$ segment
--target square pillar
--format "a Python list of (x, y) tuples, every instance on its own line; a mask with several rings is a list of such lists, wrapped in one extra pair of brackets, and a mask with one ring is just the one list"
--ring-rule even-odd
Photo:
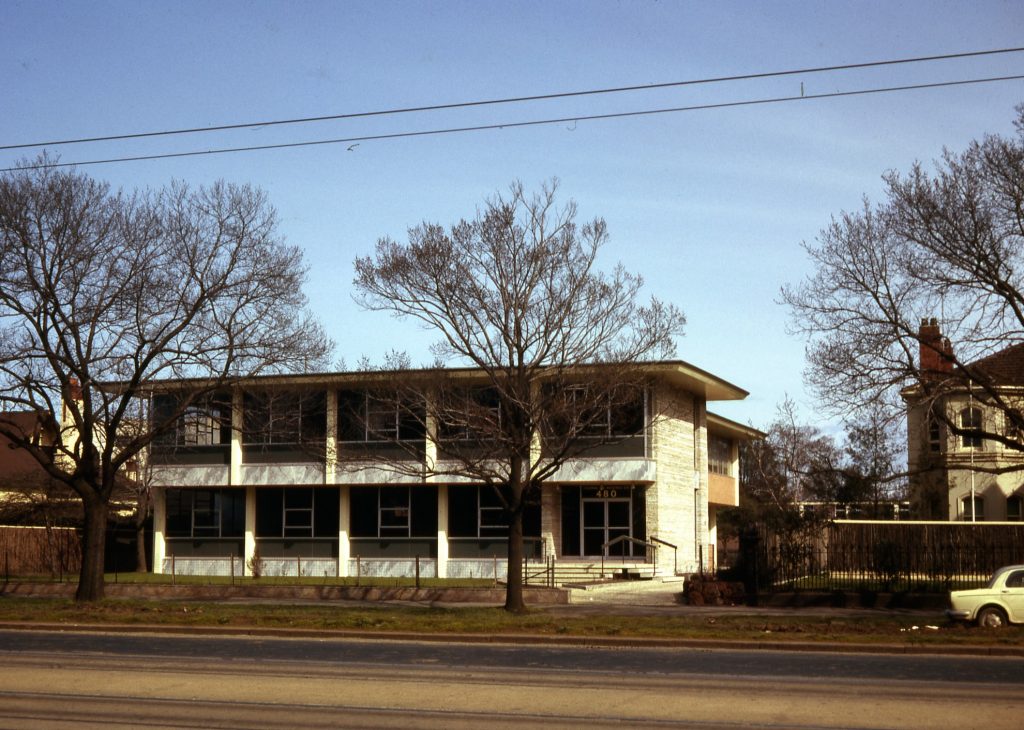
[(255, 529), (256, 523), (256, 488), (253, 486), (246, 487), (245, 511), (245, 525), (244, 544), (243, 567), (243, 575), (247, 576), (251, 576), (250, 562), (255, 555), (256, 551)]
[(437, 556), (436, 569), (438, 578), (448, 578), (448, 571), (449, 547), (447, 538), (448, 524), (448, 485), (444, 484), (437, 487), (437, 520), (438, 524), (437, 543)]
[(351, 555), (351, 547), (349, 537), (351, 512), (350, 507), (350, 486), (340, 486), (339, 491), (339, 524), (338, 547), (338, 577), (349, 577), (349, 563)]
[(166, 555), (166, 542), (165, 538), (166, 522), (166, 491), (161, 488), (154, 488), (152, 492), (153, 508), (153, 544), (152, 557), (154, 574), (163, 574), (163, 562)]

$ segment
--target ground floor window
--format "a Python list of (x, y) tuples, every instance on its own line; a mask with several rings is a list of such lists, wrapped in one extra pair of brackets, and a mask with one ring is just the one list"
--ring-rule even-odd
[(1008, 497), (1006, 506), (1007, 510), (1007, 521), (1021, 521), (1024, 516), (1022, 513), (1022, 499), (1020, 495), (1013, 495)]
[(565, 486), (561, 487), (562, 527), (562, 555), (567, 556), (583, 556), (594, 557), (603, 555), (643, 557), (646, 553), (645, 548), (622, 538), (646, 539), (645, 511), (645, 493), (643, 487), (615, 485), (585, 487)]
[[(508, 529), (508, 517), (502, 501), (494, 487), (485, 485), (477, 486), (455, 485), (448, 487), (448, 531), (450, 556), (454, 558), (477, 558), (483, 556), (505, 555), (507, 551)], [(540, 555), (541, 513), (539, 501), (527, 503), (524, 508), (523, 519), (524, 551), (528, 558)]]
[(184, 489), (166, 489), (165, 499), (166, 511), (166, 524), (165, 533), (168, 538), (214, 539), (243, 537), (245, 529), (245, 489)]
[(350, 493), (350, 535), (355, 538), (400, 538), (431, 537), (437, 539), (437, 491), (435, 486), (352, 487)]
[(984, 498), (979, 496), (973, 497), (973, 511), (972, 508), (972, 499), (969, 495), (961, 499), (961, 519), (964, 521), (984, 521)]
[(334, 487), (290, 487), (286, 488), (261, 488), (256, 490), (256, 538), (323, 538), (337, 540), (339, 529), (339, 489)]

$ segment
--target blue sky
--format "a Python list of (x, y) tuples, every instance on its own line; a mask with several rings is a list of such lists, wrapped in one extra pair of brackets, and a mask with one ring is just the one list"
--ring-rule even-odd
[[(680, 305), (689, 321), (678, 355), (752, 392), (747, 402), (712, 405), (720, 414), (764, 427), (787, 392), (809, 422), (825, 422), (801, 384), (804, 343), (786, 333), (787, 312), (777, 303), (779, 287), (809, 273), (800, 242), (812, 240), (834, 215), (880, 195), (882, 172), (937, 158), (945, 145), (956, 151), (984, 133), (1013, 133), (1014, 106), (1024, 101), (1024, 81), (991, 84), (362, 143), (350, 152), (346, 144), (84, 167), (90, 174), (122, 187), (160, 186), (175, 178), (200, 185), (220, 178), (264, 187), (280, 213), (282, 234), (305, 250), (311, 271), (308, 295), (348, 364), (398, 348), (426, 363), (430, 334), (381, 314), (361, 312), (351, 299), (352, 262), (385, 235), (400, 238), (423, 219), (447, 224), (474, 212), (483, 199), (520, 178), (529, 188), (557, 175), (563, 196), (577, 200), (581, 218), (605, 217), (612, 239), (603, 254), (607, 269), (619, 261), (646, 278), (646, 292)], [(1024, 45), (1024, 5), (1018, 2), (785, 2), (761, 3), (632, 2), (46, 2), (6, 0), (0, 8), (0, 76), (3, 80), (0, 145), (186, 127), (195, 127), (674, 81), (1010, 47)], [(1024, 53), (981, 58), (481, 108), (55, 148), (64, 161), (321, 139), (748, 100), (811, 94), (1024, 73)], [(0, 151), (2, 167), (36, 150)]]

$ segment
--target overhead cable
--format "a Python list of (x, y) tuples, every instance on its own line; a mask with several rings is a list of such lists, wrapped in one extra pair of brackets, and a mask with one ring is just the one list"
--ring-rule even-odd
[(278, 120), (269, 120), (200, 127), (99, 136), (16, 144), (0, 145), (0, 150), (8, 150), (55, 146), (200, 133), (371, 117), (527, 102), (689, 86), (848, 70), (968, 58), (1022, 52), (1024, 47), (1015, 47), (968, 52), (866, 62), (767, 72), (761, 72), (679, 81), (524, 96), (399, 108)]
[(970, 85), (1024, 79), (1024, 75), (1004, 76), (857, 90), (760, 99), (645, 110), (565, 117), (447, 128), (295, 142), (121, 157), (73, 162), (58, 162), (39, 164), (28, 164), (17, 167), (0, 168), (0, 172), (8, 172), (20, 169), (39, 169), (69, 167), (176, 158), (243, 152), (365, 142), (441, 135), (491, 130), (497, 130), (586, 121), (594, 121), (685, 112), (805, 101)]

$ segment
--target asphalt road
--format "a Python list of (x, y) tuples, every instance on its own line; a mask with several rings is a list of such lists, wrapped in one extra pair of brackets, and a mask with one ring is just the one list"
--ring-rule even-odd
[(336, 640), (270, 639), (0, 631), (0, 728), (106, 727), (111, 728), (280, 728), (363, 727), (367, 728), (592, 727), (925, 728), (1019, 728), (1024, 714), (1024, 662), (1017, 658), (665, 649), (602, 648)]

